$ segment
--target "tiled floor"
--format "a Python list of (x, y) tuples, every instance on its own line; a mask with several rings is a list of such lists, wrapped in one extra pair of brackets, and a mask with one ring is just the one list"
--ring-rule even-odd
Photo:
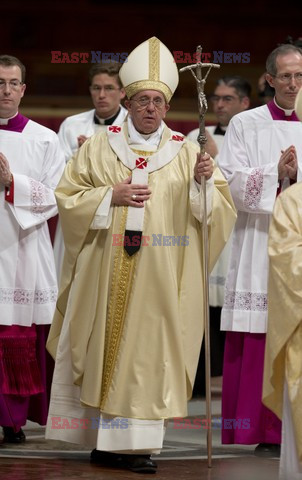
[(220, 386), (219, 378), (213, 384), (212, 413), (215, 423), (212, 430), (212, 468), (208, 468), (207, 457), (207, 431), (203, 428), (192, 428), (194, 418), (205, 419), (206, 408), (204, 399), (194, 399), (189, 404), (189, 415), (187, 424), (171, 421), (167, 429), (164, 446), (161, 455), (156, 457), (158, 464), (157, 476), (137, 474), (121, 470), (115, 470), (89, 464), (90, 449), (44, 439), (44, 428), (29, 422), (24, 429), (27, 437), (26, 443), (20, 446), (4, 444), (0, 445), (0, 466), (1, 480), (8, 480), (88, 479), (108, 480), (113, 479), (155, 478), (159, 480), (188, 480), (278, 480), (278, 459), (264, 459), (258, 458), (253, 455), (254, 446), (221, 446), (220, 439), (219, 419), (221, 411)]

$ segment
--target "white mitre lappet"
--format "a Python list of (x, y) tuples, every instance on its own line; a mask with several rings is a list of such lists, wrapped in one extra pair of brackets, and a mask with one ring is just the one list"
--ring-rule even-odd
[(156, 37), (152, 37), (138, 46), (131, 52), (126, 61), (122, 66), (119, 72), (120, 79), (125, 89), (126, 94), (129, 99), (138, 92), (144, 90), (155, 90), (159, 91), (164, 95), (168, 104), (177, 87), (179, 79), (178, 71), (174, 57), (167, 47)]
[(295, 110), (296, 114), (300, 121), (302, 121), (302, 88), (301, 88), (298, 93), (295, 102)]

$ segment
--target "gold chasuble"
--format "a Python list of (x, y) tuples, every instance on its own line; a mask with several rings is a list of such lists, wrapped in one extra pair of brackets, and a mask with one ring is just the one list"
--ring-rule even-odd
[(268, 303), (268, 330), (266, 340), (263, 395), (263, 403), (282, 419), (284, 381), (286, 379), (299, 461), (302, 462), (302, 426), (301, 422), (302, 410), (302, 284), (302, 222), (301, 209), (302, 187), (301, 183), (297, 183), (286, 190), (277, 198), (269, 234), (269, 255), (270, 261)]
[[(148, 162), (148, 184), (153, 194), (145, 204), (143, 220), (143, 237), (140, 250), (131, 257), (123, 249), (123, 237), (127, 221), (128, 207), (112, 206), (112, 220), (109, 229), (92, 230), (91, 225), (97, 209), (110, 188), (126, 179), (132, 172), (132, 167), (126, 166), (131, 159), (119, 157), (109, 141), (109, 132), (95, 135), (85, 142), (74, 159), (68, 163), (56, 192), (66, 250), (58, 302), (47, 346), (54, 358), (63, 321), (69, 324), (73, 378), (74, 384), (81, 387), (81, 404), (98, 408), (107, 414), (138, 419), (159, 419), (187, 415), (187, 400), (191, 397), (203, 333), (202, 238), (201, 223), (192, 215), (190, 192), (197, 149), (194, 145), (165, 127), (158, 151), (151, 155), (145, 151), (138, 154)], [(214, 264), (232, 230), (236, 214), (226, 181), (217, 167), (214, 172), (214, 182), (211, 212), (208, 217), (211, 268)], [(127, 138), (126, 123), (121, 133)], [(198, 202), (203, 194), (197, 193)]]

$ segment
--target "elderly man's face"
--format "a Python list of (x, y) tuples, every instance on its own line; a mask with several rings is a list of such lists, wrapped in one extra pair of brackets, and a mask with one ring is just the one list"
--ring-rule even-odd
[(6, 66), (0, 65), (0, 81), (1, 85), (0, 90), (0, 118), (10, 118), (16, 114), (22, 97), (23, 97), (26, 86), (21, 81), (22, 76), (21, 74), (21, 70), (19, 66)]
[(163, 94), (155, 90), (145, 90), (138, 93), (131, 98), (131, 100), (127, 100), (125, 103), (135, 127), (140, 133), (147, 134), (155, 132), (159, 127), (162, 119), (165, 118), (166, 114), (170, 107), (167, 103)]

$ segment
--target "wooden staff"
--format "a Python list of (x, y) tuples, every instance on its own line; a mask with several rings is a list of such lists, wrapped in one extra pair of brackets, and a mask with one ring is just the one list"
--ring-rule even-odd
[[(211, 401), (211, 371), (210, 348), (210, 335), (209, 312), (209, 279), (208, 256), (209, 249), (208, 244), (207, 210), (206, 191), (206, 179), (202, 175), (201, 182), (201, 186), (203, 193), (203, 208), (204, 220), (202, 224), (203, 252), (203, 281), (204, 315), (205, 329), (204, 333), (205, 343), (205, 367), (206, 389), (206, 402), (207, 436), (207, 449), (208, 467), (211, 468), (212, 464), (212, 424)], [(221, 68), (218, 64), (207, 63), (203, 64), (201, 61), (202, 47), (198, 45), (196, 52), (197, 63), (180, 69), (180, 73), (189, 70), (196, 80), (198, 97), (199, 123), (199, 129), (198, 142), (200, 146), (200, 154), (205, 155), (205, 146), (207, 139), (205, 132), (205, 115), (208, 109), (206, 97), (204, 91), (204, 87), (211, 68)], [(202, 71), (203, 67), (208, 69), (204, 77), (202, 77)]]

